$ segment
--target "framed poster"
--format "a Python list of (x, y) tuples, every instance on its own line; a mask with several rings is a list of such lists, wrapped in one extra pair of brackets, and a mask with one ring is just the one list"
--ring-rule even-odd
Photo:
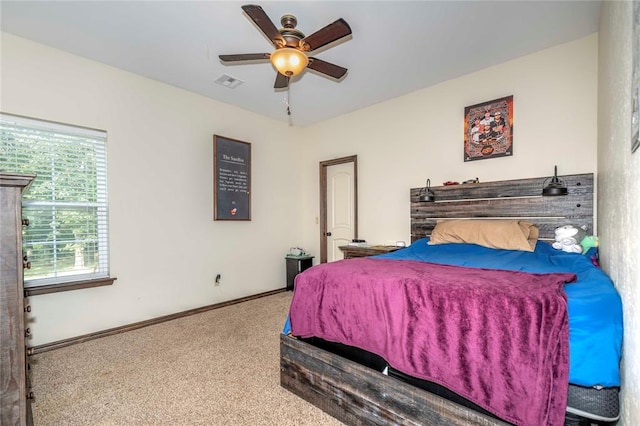
[(251, 220), (251, 144), (217, 135), (214, 136), (214, 220)]
[(632, 97), (631, 141), (631, 153), (635, 152), (640, 145), (640, 61), (640, 2), (634, 0), (633, 5), (632, 38), (632, 85), (631, 89)]
[(511, 156), (513, 152), (513, 96), (509, 96), (466, 107), (464, 111), (464, 162), (498, 157)]

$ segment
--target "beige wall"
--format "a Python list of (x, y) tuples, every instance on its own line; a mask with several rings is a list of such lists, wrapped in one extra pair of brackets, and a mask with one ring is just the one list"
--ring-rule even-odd
[[(296, 208), (301, 187), (294, 177), (298, 146), (294, 132), (286, 125), (182, 90), (6, 34), (2, 34), (1, 110), (5, 112), (107, 130), (109, 179), (111, 274), (118, 278), (113, 286), (31, 297), (35, 321), (31, 326), (34, 336), (29, 345), (36, 345), (283, 287), (286, 281), (283, 256), (290, 246), (297, 244), (300, 223)], [(252, 222), (213, 222), (213, 137), (214, 133), (252, 143)], [(216, 273), (222, 274), (221, 285), (215, 288), (213, 283)]]
[[(423, 187), (428, 177), (434, 186), (450, 180), (459, 182), (476, 177), (484, 181), (552, 175), (554, 165), (558, 165), (560, 174), (596, 172), (597, 116), (597, 34), (567, 44), (561, 45), (474, 73), (355, 112), (309, 128), (305, 137), (309, 145), (305, 151), (303, 180), (306, 190), (302, 217), (306, 246), (319, 250), (319, 225), (314, 224), (318, 213), (318, 162), (347, 155), (358, 154), (359, 237), (376, 244), (405, 240), (410, 242), (409, 187)], [(514, 95), (514, 156), (469, 162), (463, 162), (463, 119), (465, 107), (509, 95)]]
[[(1, 111), (108, 130), (109, 184), (112, 272), (118, 279), (115, 286), (35, 297), (31, 301), (38, 320), (33, 326), (35, 345), (282, 287), (284, 282), (284, 254), (291, 245), (301, 245), (317, 256), (319, 248), (318, 203), (318, 161), (357, 153), (359, 162), (360, 236), (375, 244), (410, 239), (408, 188), (423, 185), (427, 177), (435, 183), (479, 177), (481, 181), (548, 175), (557, 163), (561, 173), (593, 172), (596, 168), (596, 116), (597, 36), (593, 35), (361, 110), (309, 128), (298, 129), (135, 75), (3, 33)], [(253, 220), (249, 222), (212, 222), (212, 133), (252, 142), (253, 156)], [(464, 163), (462, 159), (462, 127), (464, 107), (508, 95), (514, 95), (514, 156)], [(216, 273), (222, 273), (222, 286), (214, 288), (212, 282)]]
[(599, 202), (598, 200), (600, 239), (603, 268), (613, 279), (623, 299), (625, 335), (624, 340), (622, 373), (621, 424), (627, 426), (637, 425), (640, 418), (640, 331), (640, 232), (640, 149), (631, 155), (631, 98), (630, 94), (632, 67), (632, 2), (605, 1), (602, 5), (600, 22), (598, 140)]

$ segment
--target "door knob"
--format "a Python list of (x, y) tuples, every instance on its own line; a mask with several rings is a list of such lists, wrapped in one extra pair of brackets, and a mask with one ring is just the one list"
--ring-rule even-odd
[(330, 236), (333, 234), (330, 232), (326, 232), (326, 236)]

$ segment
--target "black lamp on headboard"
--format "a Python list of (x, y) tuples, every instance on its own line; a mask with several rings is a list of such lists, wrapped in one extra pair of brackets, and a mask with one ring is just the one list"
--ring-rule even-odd
[(422, 202), (434, 202), (435, 200), (435, 196), (434, 192), (430, 189), (430, 179), (427, 179), (426, 184), (426, 186), (421, 196), (420, 194), (419, 201)]
[[(559, 196), (568, 194), (568, 190), (566, 185), (563, 181), (558, 178), (557, 173), (557, 166), (554, 166), (554, 176), (546, 179), (543, 184), (542, 196)], [(544, 185), (549, 179), (552, 179), (545, 187)]]

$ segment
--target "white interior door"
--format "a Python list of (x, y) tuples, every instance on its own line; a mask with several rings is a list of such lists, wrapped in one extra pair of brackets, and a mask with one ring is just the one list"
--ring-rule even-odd
[(342, 260), (344, 257), (338, 246), (347, 245), (355, 236), (355, 186), (354, 163), (352, 162), (329, 166), (327, 169), (327, 261)]

